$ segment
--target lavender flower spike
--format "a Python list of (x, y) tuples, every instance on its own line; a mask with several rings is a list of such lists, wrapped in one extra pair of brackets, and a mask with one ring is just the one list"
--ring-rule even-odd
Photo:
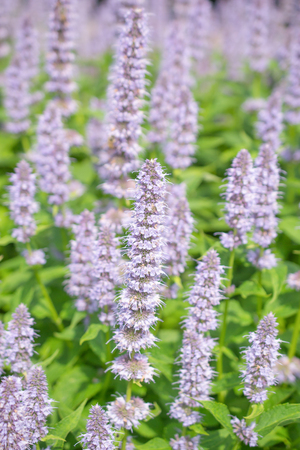
[(68, 116), (74, 113), (77, 108), (77, 104), (72, 98), (72, 94), (77, 88), (76, 84), (73, 80), (74, 72), (74, 61), (75, 57), (74, 52), (75, 47), (74, 43), (75, 23), (75, 14), (73, 0), (52, 0), (52, 8), (49, 20), (49, 29), (48, 52), (46, 58), (46, 70), (51, 80), (46, 85), (46, 89), (56, 95), (54, 102), (57, 107), (59, 107), (63, 115)]
[(300, 83), (300, 72), (299, 74), (300, 66), (300, 32), (297, 26), (294, 26), (291, 42), (291, 45), (289, 59), (289, 69), (287, 79), (287, 85), (285, 95), (284, 102), (287, 107), (287, 110), (285, 114), (285, 119), (288, 123), (293, 124), (300, 124), (300, 91), (299, 87)]
[(269, 144), (274, 152), (278, 152), (279, 148), (281, 144), (280, 135), (283, 129), (283, 125), (282, 123), (283, 119), (281, 93), (278, 89), (272, 93), (267, 102), (264, 108), (261, 109), (258, 114), (258, 121), (256, 125), (257, 132), (258, 136), (265, 144)]
[[(140, 355), (141, 350), (155, 345), (156, 338), (150, 333), (150, 328), (154, 326), (158, 320), (155, 313), (161, 302), (158, 294), (161, 288), (160, 283), (160, 277), (162, 273), (162, 261), (163, 257), (165, 208), (164, 200), (166, 192), (165, 176), (159, 163), (155, 160), (147, 160), (142, 167), (136, 180), (137, 186), (135, 194), (135, 206), (129, 229), (130, 233), (127, 239), (128, 247), (127, 254), (130, 260), (127, 265), (125, 277), (126, 288), (122, 291), (118, 304), (117, 319), (119, 327), (114, 334), (114, 340), (118, 349), (127, 353), (117, 358), (112, 365), (112, 371), (122, 378), (138, 381), (151, 381), (154, 373), (149, 363), (146, 355)], [(149, 406), (140, 399), (132, 399), (129, 405), (123, 397), (119, 397), (108, 406), (108, 415), (116, 427), (124, 426), (124, 419), (129, 429), (149, 414)]]
[(276, 319), (271, 312), (260, 321), (256, 332), (249, 333), (249, 341), (252, 345), (243, 351), (246, 361), (247, 367), (242, 372), (245, 387), (244, 390), (244, 395), (253, 403), (263, 403), (267, 398), (267, 387), (274, 385), (276, 382), (276, 363), (279, 355), (278, 351), (280, 347), (280, 340), (276, 338), (278, 331), (276, 328), (277, 324)]
[(5, 57), (9, 54), (10, 50), (9, 37), (9, 18), (8, 7), (7, 2), (0, 2), (0, 58), (4, 58)]
[(1, 425), (0, 430), (0, 435), (1, 449), (6, 450), (27, 450), (30, 443), (28, 440), (28, 428), (26, 422), (26, 417), (23, 412), (21, 403), (23, 399), (22, 384), (21, 378), (13, 376), (9, 376), (2, 379), (0, 386), (0, 421)]
[(91, 450), (112, 450), (115, 448), (114, 443), (114, 433), (110, 425), (109, 425), (107, 416), (104, 410), (97, 404), (91, 407), (87, 424), (87, 433), (80, 436), (82, 445), (84, 449)]
[(115, 233), (108, 227), (101, 227), (99, 233), (97, 241), (95, 242), (94, 255), (94, 276), (95, 280), (89, 295), (92, 303), (97, 303), (99, 308), (101, 311), (99, 318), (100, 322), (113, 326), (115, 323), (115, 305), (114, 301), (115, 295), (115, 288), (119, 283), (119, 266), (121, 259), (121, 255), (120, 251), (117, 247), (119, 244), (119, 240), (115, 237)]
[(253, 422), (248, 426), (247, 427), (246, 422), (244, 419), (240, 420), (236, 417), (234, 417), (231, 421), (233, 428), (234, 433), (237, 435), (240, 440), (250, 447), (256, 447), (257, 445), (258, 435), (254, 430), (256, 424), (257, 423)]
[(30, 82), (38, 73), (39, 67), (39, 59), (38, 36), (37, 32), (32, 24), (30, 17), (26, 16), (23, 19), (20, 25), (19, 32), (17, 36), (16, 49), (17, 53), (21, 55), (23, 62), (24, 62), (23, 73), (24, 78)]
[(193, 220), (187, 199), (185, 193), (185, 187), (184, 183), (179, 185), (172, 185), (168, 187), (168, 194), (167, 199), (168, 211), (166, 219), (165, 230), (168, 251), (166, 251), (167, 257), (165, 262), (166, 272), (170, 275), (177, 276), (184, 272), (188, 255), (188, 250), (193, 229)]
[(175, 435), (175, 439), (170, 439), (170, 444), (173, 450), (198, 450), (199, 446), (200, 436), (196, 436), (192, 438), (188, 436), (183, 436), (179, 437), (178, 435)]
[(6, 334), (5, 332), (3, 323), (0, 320), (0, 377), (2, 376), (3, 370), (5, 354), (6, 342)]
[(210, 250), (198, 264), (194, 285), (188, 299), (190, 305), (188, 317), (184, 320), (183, 324), (185, 328), (179, 363), (181, 367), (178, 373), (179, 383), (179, 394), (171, 406), (170, 411), (170, 416), (180, 421), (185, 426), (189, 426), (199, 421), (200, 417), (199, 413), (192, 408), (199, 406), (196, 400), (209, 400), (209, 394), (210, 386), (214, 373), (209, 363), (212, 357), (212, 350), (215, 345), (214, 340), (208, 336), (203, 335), (207, 331), (217, 329), (217, 313), (212, 307), (218, 305), (223, 297), (220, 290), (221, 276), (224, 270), (220, 263), (220, 259), (215, 250)]
[(191, 34), (191, 43), (192, 55), (195, 60), (198, 67), (207, 55), (208, 51), (209, 36), (211, 25), (211, 15), (212, 5), (209, 0), (192, 0), (191, 3), (190, 22), (191, 30), (194, 30)]
[(268, 1), (262, 0), (250, 0), (248, 6), (249, 46), (250, 67), (257, 72), (263, 72), (266, 68), (269, 61), (268, 36), (269, 32), (269, 18), (270, 14)]
[(20, 242), (29, 242), (31, 236), (35, 235), (36, 227), (36, 223), (32, 215), (37, 212), (39, 208), (38, 203), (33, 199), (36, 191), (35, 178), (37, 177), (32, 172), (30, 165), (25, 161), (23, 160), (18, 163), (14, 173), (10, 177), (9, 179), (12, 185), (8, 186), (9, 196), (9, 202), (10, 216), (17, 226), (19, 226), (12, 231), (12, 236), (16, 238)]
[(147, 62), (147, 38), (148, 32), (144, 11), (136, 8), (131, 10), (126, 17), (126, 22), (120, 35), (117, 53), (112, 76), (112, 84), (109, 89), (108, 96), (111, 107), (108, 118), (108, 147), (106, 152), (100, 152), (105, 159), (101, 162), (100, 175), (105, 181), (103, 188), (105, 192), (120, 198), (126, 196), (128, 185), (127, 181), (129, 173), (136, 170), (140, 165), (137, 158), (141, 148), (138, 141), (142, 131), (143, 113), (141, 109), (144, 101), (146, 82), (145, 78)]
[(33, 344), (36, 334), (33, 328), (34, 321), (32, 317), (31, 317), (27, 308), (24, 304), (20, 304), (12, 315), (12, 319), (8, 324), (8, 328), (6, 334), (6, 344), (5, 357), (6, 363), (11, 365), (11, 372), (20, 373), (28, 371), (32, 364), (30, 360), (34, 353), (34, 344)]
[(77, 219), (78, 223), (72, 226), (76, 239), (71, 241), (71, 249), (69, 269), (70, 273), (69, 279), (67, 285), (66, 290), (71, 296), (76, 297), (76, 306), (79, 311), (85, 311), (92, 313), (98, 310), (98, 302), (92, 301), (89, 297), (89, 292), (92, 287), (94, 282), (93, 271), (93, 250), (96, 238), (95, 218), (93, 213), (86, 210), (84, 210)]
[(9, 67), (6, 70), (4, 84), (4, 104), (8, 117), (8, 121), (6, 124), (6, 130), (11, 133), (16, 134), (22, 133), (28, 130), (31, 123), (29, 117), (29, 107), (31, 102), (31, 98), (29, 92), (29, 84), (24, 74), (24, 61), (21, 54), (16, 54), (12, 60)]
[(52, 400), (48, 397), (48, 388), (46, 376), (44, 370), (40, 367), (34, 367), (28, 372), (28, 377), (25, 394), (25, 409), (27, 417), (27, 425), (30, 431), (29, 434), (30, 443), (36, 443), (47, 435), (48, 431), (46, 424), (47, 417), (52, 413), (53, 409), (51, 405)]
[(230, 249), (234, 248), (247, 243), (247, 237), (246, 233), (251, 230), (253, 223), (252, 215), (255, 199), (254, 190), (256, 182), (252, 159), (248, 151), (243, 148), (232, 162), (232, 167), (227, 170), (227, 182), (226, 191), (223, 195), (226, 201), (224, 209), (225, 211), (225, 219), (227, 223), (234, 230), (227, 233), (221, 233), (220, 239), (223, 246)]

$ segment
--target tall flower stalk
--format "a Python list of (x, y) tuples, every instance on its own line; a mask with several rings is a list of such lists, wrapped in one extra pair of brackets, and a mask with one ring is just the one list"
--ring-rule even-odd
[(126, 197), (128, 188), (132, 183), (128, 182), (129, 174), (137, 169), (140, 164), (138, 158), (141, 148), (139, 144), (139, 139), (142, 132), (141, 125), (143, 121), (143, 113), (141, 109), (144, 103), (146, 83), (147, 49), (148, 32), (146, 16), (143, 10), (135, 8), (127, 14), (125, 24), (119, 37), (114, 65), (112, 70), (111, 83), (108, 92), (110, 110), (108, 111), (107, 147), (105, 152), (101, 152), (102, 160), (100, 158), (100, 175), (105, 181), (102, 187), (104, 191), (119, 198)]
[[(122, 428), (129, 431), (134, 426), (138, 426), (140, 420), (145, 419), (150, 412), (149, 405), (139, 398), (131, 396), (133, 382), (152, 382), (155, 371), (151, 366), (146, 355), (141, 353), (141, 351), (153, 346), (158, 339), (150, 332), (158, 320), (155, 313), (161, 302), (159, 296), (164, 244), (164, 231), (165, 209), (164, 201), (166, 192), (166, 185), (165, 176), (159, 163), (155, 160), (147, 160), (142, 167), (136, 180), (137, 186), (134, 196), (135, 200), (133, 216), (129, 228), (129, 234), (127, 240), (129, 261), (127, 265), (125, 276), (125, 288), (121, 293), (117, 306), (117, 321), (118, 327), (113, 335), (117, 350), (125, 353), (118, 357), (112, 364), (112, 372), (121, 378), (128, 381), (126, 396), (117, 397), (115, 401), (108, 405), (108, 417), (117, 429)], [(125, 449), (128, 432), (126, 430), (122, 443), (122, 449)]]

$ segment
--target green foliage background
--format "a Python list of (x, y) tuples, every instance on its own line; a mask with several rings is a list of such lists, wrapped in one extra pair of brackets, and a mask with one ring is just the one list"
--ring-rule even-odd
[[(64, 324), (64, 332), (59, 332), (54, 324), (33, 270), (27, 266), (21, 254), (23, 246), (11, 238), (12, 223), (8, 213), (6, 188), (8, 177), (21, 157), (34, 146), (36, 122), (46, 103), (46, 97), (42, 105), (35, 106), (32, 129), (21, 139), (0, 131), (0, 188), (3, 201), (0, 207), (0, 252), (2, 259), (0, 266), (0, 298), (1, 320), (7, 322), (18, 305), (22, 302), (28, 306), (36, 322), (35, 328), (39, 333), (34, 362), (43, 364), (50, 387), (50, 395), (55, 401), (55, 410), (50, 422), (50, 435), (46, 443), (66, 450), (74, 448), (80, 434), (84, 432), (90, 406), (97, 402), (103, 405), (112, 400), (115, 393), (125, 393), (125, 383), (113, 378), (110, 372), (105, 372), (108, 362), (112, 357), (105, 343), (111, 332), (93, 316), (88, 331), (84, 321), (84, 313), (76, 312), (73, 300), (64, 292), (64, 282), (71, 232), (54, 227), (52, 212), (43, 193), (37, 195), (42, 208), (37, 215), (38, 231), (32, 240), (34, 247), (47, 249), (47, 265), (38, 270), (42, 281), (46, 286)], [(171, 182), (186, 182), (188, 200), (195, 219), (195, 225), (187, 270), (181, 279), (178, 299), (167, 301), (161, 312), (162, 323), (156, 332), (160, 340), (158, 347), (150, 351), (150, 361), (161, 372), (155, 383), (133, 387), (133, 393), (156, 405), (153, 418), (134, 430), (134, 442), (137, 449), (170, 449), (168, 442), (180, 428), (179, 422), (168, 418), (169, 404), (176, 393), (172, 384), (176, 367), (174, 363), (180, 347), (182, 335), (180, 324), (187, 305), (184, 300), (191, 284), (196, 262), (212, 245), (220, 252), (222, 263), (228, 265), (229, 253), (222, 248), (215, 233), (227, 230), (222, 214), (220, 191), (223, 177), (233, 158), (241, 148), (247, 148), (255, 158), (260, 143), (255, 136), (256, 113), (246, 113), (241, 107), (242, 103), (252, 95), (267, 97), (282, 74), (276, 65), (260, 80), (248, 72), (242, 82), (228, 81), (222, 61), (216, 60), (221, 69), (213, 75), (197, 79), (194, 94), (201, 108), (199, 118), (202, 127), (198, 136), (195, 165), (184, 171), (167, 169)], [(241, 365), (240, 349), (247, 344), (246, 334), (257, 326), (256, 304), (258, 296), (262, 296), (265, 314), (272, 310), (278, 319), (283, 354), (287, 352), (299, 303), (299, 293), (286, 288), (286, 274), (300, 270), (300, 242), (298, 201), (300, 190), (299, 167), (282, 163), (283, 179), (280, 219), (280, 233), (272, 249), (281, 261), (275, 269), (263, 271), (261, 287), (258, 283), (258, 274), (245, 258), (246, 248), (240, 248), (237, 253), (233, 282), (237, 288), (231, 298), (224, 360), (226, 376), (213, 384), (212, 399), (219, 391), (227, 390), (226, 405), (204, 401), (202, 426), (196, 425), (189, 430), (191, 435), (201, 433), (201, 448), (229, 450), (238, 447), (232, 430), (228, 413), (240, 417), (248, 415), (249, 403), (242, 393), (239, 372)], [(300, 380), (293, 385), (283, 385), (272, 388), (264, 412), (257, 417), (257, 430), (260, 435), (259, 447), (267, 449), (300, 448)], [(97, 113), (89, 109), (90, 97), (104, 98), (111, 55), (107, 54), (98, 62), (81, 62), (78, 94), (79, 110), (66, 124), (84, 134), (88, 119)], [(86, 192), (78, 199), (70, 201), (70, 206), (77, 214), (85, 208), (104, 211), (113, 200), (102, 194), (90, 149), (85, 145), (72, 150), (72, 175), (86, 185)], [(289, 127), (282, 136), (284, 144), (299, 145), (300, 129)], [(163, 155), (158, 147), (151, 148), (144, 139), (144, 157), (156, 157), (165, 166)], [(154, 54), (149, 79), (154, 82), (158, 68), (158, 55)], [(5, 120), (5, 111), (1, 105), (0, 117)], [(41, 87), (45, 79), (42, 75), (37, 84)], [(300, 341), (296, 350), (300, 357)]]

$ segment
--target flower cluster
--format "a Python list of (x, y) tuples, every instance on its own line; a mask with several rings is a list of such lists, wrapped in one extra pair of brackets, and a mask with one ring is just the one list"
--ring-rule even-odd
[(298, 291), (300, 290), (300, 271), (298, 271), (295, 273), (289, 274), (287, 279), (287, 283), (290, 288), (295, 290)]
[(94, 247), (94, 254), (93, 273), (94, 277), (93, 286), (90, 291), (89, 296), (92, 304), (97, 303), (100, 310), (99, 321), (105, 324), (113, 326), (115, 323), (114, 303), (115, 293), (115, 288), (119, 283), (119, 266), (121, 259), (121, 255), (120, 251), (117, 247), (119, 244), (119, 240), (115, 237), (115, 233), (108, 227), (101, 227), (96, 241)]
[(26, 249), (23, 253), (24, 258), (25, 256), (26, 261), (29, 266), (42, 265), (46, 264), (46, 260), (44, 251), (40, 249), (36, 250), (29, 251), (27, 250)]
[(133, 397), (128, 401), (126, 401), (126, 398), (122, 396), (123, 397), (117, 397), (115, 401), (108, 404), (107, 407), (107, 414), (110, 420), (114, 425), (118, 429), (124, 428), (131, 431), (133, 427), (138, 427), (140, 422), (146, 418), (150, 413), (150, 404), (144, 402), (141, 398), (137, 397)]
[(3, 58), (9, 54), (10, 50), (10, 45), (8, 41), (9, 39), (9, 25), (7, 5), (6, 2), (1, 2), (0, 5), (0, 58)]
[(6, 363), (11, 365), (11, 372), (16, 373), (20, 373), (28, 371), (31, 366), (31, 362), (30, 358), (33, 356), (34, 350), (34, 339), (36, 334), (33, 328), (33, 324), (34, 322), (28, 311), (27, 307), (23, 304), (21, 304), (12, 315), (12, 320), (9, 322), (5, 337), (5, 359)]
[(69, 151), (71, 145), (68, 139), (66, 139), (66, 130), (64, 130), (59, 109), (50, 104), (39, 118), (39, 122), (37, 130), (37, 147), (35, 157), (36, 167), (40, 177), (40, 186), (43, 191), (49, 194), (48, 203), (53, 204), (60, 205), (66, 202), (69, 198), (69, 186), (67, 184), (71, 177), (69, 169), (70, 162)]
[(100, 152), (104, 159), (100, 163), (100, 175), (105, 181), (102, 187), (105, 192), (121, 198), (127, 195), (128, 184), (127, 180), (129, 173), (136, 170), (139, 166), (138, 155), (141, 149), (138, 143), (141, 132), (141, 124), (143, 120), (143, 113), (141, 109), (145, 95), (146, 79), (145, 80), (147, 61), (147, 38), (148, 32), (144, 10), (139, 9), (133, 9), (126, 15), (126, 21), (119, 38), (118, 47), (112, 75), (112, 84), (108, 91), (110, 109), (108, 116), (108, 139), (106, 152)]
[(188, 436), (183, 436), (179, 437), (179, 435), (175, 435), (175, 439), (170, 439), (170, 444), (173, 450), (198, 450), (199, 440), (200, 442), (200, 436), (196, 436), (192, 438)]
[(284, 355), (278, 359), (276, 366), (276, 377), (278, 384), (286, 383), (290, 383), (292, 384), (296, 382), (296, 380), (300, 378), (300, 359), (294, 356), (291, 360), (288, 356)]
[(29, 242), (31, 236), (35, 235), (36, 227), (36, 223), (33, 216), (39, 209), (39, 205), (34, 199), (36, 189), (35, 180), (35, 174), (32, 173), (32, 170), (28, 162), (21, 160), (17, 165), (15, 172), (11, 175), (9, 179), (12, 185), (8, 186), (9, 196), (9, 200), (10, 216), (17, 226), (19, 226), (12, 231), (12, 236), (16, 238), (20, 242)]
[(241, 150), (233, 161), (232, 167), (227, 170), (227, 182), (226, 191), (223, 195), (226, 201), (225, 206), (225, 219), (230, 228), (234, 229), (228, 233), (222, 233), (220, 238), (224, 247), (232, 249), (242, 244), (247, 244), (247, 233), (251, 230), (253, 223), (253, 206), (256, 199), (254, 190), (256, 183), (255, 173), (251, 156), (246, 149)]
[(250, 0), (247, 5), (248, 9), (249, 42), (249, 51), (250, 67), (256, 72), (263, 72), (267, 67), (269, 60), (268, 42), (269, 28), (269, 5), (267, 1), (261, 0)]
[(24, 60), (18, 52), (13, 58), (5, 73), (4, 88), (5, 93), (4, 104), (8, 116), (8, 120), (6, 124), (6, 128), (8, 132), (15, 134), (23, 133), (29, 129), (31, 123), (29, 117), (29, 107), (31, 103), (31, 98), (29, 92), (29, 83), (24, 74), (25, 67), (24, 64)]
[(220, 291), (221, 275), (224, 270), (220, 263), (220, 259), (215, 250), (210, 250), (203, 260), (198, 263), (195, 282), (188, 299), (190, 305), (188, 317), (184, 320), (183, 324), (185, 328), (179, 363), (181, 367), (178, 373), (179, 394), (170, 408), (170, 415), (183, 423), (183, 426), (189, 426), (199, 421), (201, 417), (199, 413), (192, 409), (198, 406), (197, 400), (209, 400), (209, 391), (214, 372), (210, 365), (210, 361), (212, 356), (212, 350), (215, 345), (214, 340), (210, 337), (203, 334), (207, 331), (217, 329), (217, 312), (212, 308), (219, 304), (223, 297)]
[(267, 398), (267, 387), (274, 385), (276, 382), (276, 363), (279, 355), (278, 351), (280, 347), (280, 340), (276, 338), (278, 331), (276, 328), (277, 324), (276, 319), (271, 312), (260, 321), (256, 332), (251, 332), (249, 335), (249, 341), (252, 345), (243, 351), (247, 366), (242, 372), (245, 387), (244, 388), (244, 395), (253, 403), (263, 403)]
[(269, 98), (264, 108), (259, 111), (258, 116), (258, 121), (256, 125), (257, 132), (258, 136), (265, 144), (269, 144), (273, 152), (277, 152), (281, 144), (280, 135), (283, 129), (282, 121), (283, 121), (282, 105), (281, 92), (279, 91), (274, 91), (272, 95)]
[(76, 306), (79, 311), (85, 311), (92, 313), (98, 310), (98, 302), (89, 298), (89, 293), (94, 284), (93, 269), (93, 251), (95, 243), (97, 230), (95, 224), (95, 220), (94, 213), (85, 210), (77, 217), (77, 223), (73, 225), (73, 230), (75, 237), (71, 242), (70, 264), (68, 266), (70, 273), (66, 289), (70, 296), (76, 297)]
[(75, 60), (74, 50), (75, 46), (74, 41), (74, 37), (76, 25), (76, 21), (74, 9), (74, 5), (72, 0), (52, 0), (52, 9), (50, 14), (49, 23), (48, 51), (46, 59), (46, 69), (50, 79), (46, 84), (46, 89), (50, 92), (55, 93), (56, 97), (54, 101), (56, 105), (60, 108), (63, 115), (68, 116), (74, 113), (77, 108), (77, 104), (72, 98), (72, 94), (76, 89), (76, 84), (73, 80), (74, 74), (74, 58)]
[(270, 269), (277, 266), (277, 259), (270, 249), (262, 250), (264, 249), (257, 248), (253, 250), (249, 250), (247, 256), (248, 261), (260, 270), (265, 269)]
[(109, 426), (107, 415), (103, 409), (97, 404), (92, 406), (90, 410), (89, 417), (87, 421), (87, 433), (80, 436), (82, 445), (84, 449), (93, 450), (114, 450), (114, 433), (110, 425)]
[(132, 214), (131, 210), (127, 209), (122, 209), (110, 208), (102, 215), (99, 221), (99, 226), (110, 228), (110, 230), (117, 234), (121, 234), (124, 228), (128, 228)]
[(190, 33), (191, 49), (192, 56), (198, 67), (207, 55), (208, 49), (209, 37), (211, 22), (211, 2), (208, 0), (191, 0), (190, 23), (190, 28), (194, 31)]
[[(163, 259), (165, 208), (164, 201), (166, 193), (166, 187), (165, 176), (159, 163), (155, 160), (146, 160), (137, 177), (137, 188), (135, 194), (135, 206), (129, 229), (130, 233), (127, 239), (128, 247), (127, 254), (130, 260), (127, 264), (125, 278), (126, 287), (122, 292), (118, 301), (117, 318), (118, 327), (114, 334), (114, 340), (118, 349), (127, 353), (117, 358), (112, 365), (112, 371), (122, 378), (139, 381), (151, 381), (154, 374), (154, 370), (150, 366), (146, 355), (139, 355), (141, 350), (154, 345), (157, 339), (149, 330), (158, 322), (155, 313), (161, 302), (158, 294), (160, 290), (160, 277), (162, 273), (162, 257)], [(108, 407), (108, 414), (116, 427), (123, 426), (124, 420), (127, 428), (130, 428), (148, 415), (149, 406), (140, 399), (136, 399), (129, 404), (123, 397), (119, 397)], [(125, 419), (121, 418), (123, 413), (126, 414)], [(130, 412), (133, 406), (134, 411)]]
[(300, 83), (300, 33), (298, 27), (294, 26), (290, 48), (289, 63), (289, 68), (287, 78), (287, 85), (285, 95), (284, 102), (287, 108), (285, 115), (285, 119), (288, 123), (293, 124), (300, 124), (300, 91), (299, 87)]
[(188, 255), (188, 250), (193, 229), (193, 221), (187, 199), (185, 193), (185, 187), (184, 183), (179, 185), (171, 185), (168, 189), (167, 203), (168, 209), (165, 226), (165, 230), (167, 245), (167, 257), (165, 261), (165, 265), (167, 274), (177, 276), (184, 272)]
[(237, 435), (240, 440), (250, 447), (256, 447), (257, 445), (258, 435), (254, 430), (256, 424), (257, 423), (253, 422), (248, 426), (247, 427), (246, 422), (244, 419), (240, 420), (236, 417), (234, 417), (231, 421), (234, 433)]
[(29, 81), (38, 74), (39, 68), (39, 55), (38, 40), (38, 36), (37, 32), (33, 26), (30, 18), (27, 16), (22, 20), (17, 37), (16, 48), (17, 53), (21, 55), (24, 62), (23, 71), (23, 77)]

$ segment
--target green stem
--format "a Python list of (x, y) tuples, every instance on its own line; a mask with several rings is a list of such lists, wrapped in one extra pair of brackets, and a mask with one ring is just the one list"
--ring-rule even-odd
[(36, 450), (40, 450), (40, 448), (39, 443), (34, 444), (36, 445)]
[(291, 359), (295, 356), (296, 352), (298, 339), (300, 330), (300, 305), (299, 307), (294, 325), (293, 335), (292, 338), (289, 349), (288, 354), (289, 359)]
[(125, 429), (124, 432), (124, 437), (123, 435), (121, 450), (126, 450), (127, 439), (128, 435), (128, 430)]
[(187, 426), (183, 427), (182, 434), (182, 436), (186, 436), (187, 432), (187, 427), (185, 427)]
[[(131, 399), (132, 390), (133, 380), (130, 380), (127, 385), (126, 394), (126, 402), (129, 402)], [(126, 450), (126, 446), (128, 433), (128, 430), (124, 430), (124, 436), (123, 436), (121, 449), (124, 450)]]
[[(53, 322), (55, 323), (61, 333), (64, 329), (64, 328), (60, 317), (59, 317), (51, 298), (45, 286), (40, 277), (40, 276), (39, 272), (37, 268), (33, 267), (33, 271), (38, 284), (39, 284), (40, 288), (47, 303), (49, 310), (50, 310)], [(30, 244), (31, 243), (27, 243), (27, 248), (29, 253), (33, 252), (32, 251)]]
[[(261, 318), (262, 312), (262, 298), (261, 296), (257, 296), (257, 310), (258, 322)], [(262, 274), (261, 270), (259, 270), (258, 277), (258, 284), (260, 288), (262, 285)], [(262, 257), (264, 252), (264, 249), (262, 248), (260, 248), (260, 257)]]
[[(225, 307), (223, 317), (220, 337), (219, 346), (219, 352), (217, 360), (217, 364), (218, 378), (221, 379), (223, 375), (223, 349), (225, 341), (227, 324), (227, 319), (229, 303), (229, 297), (227, 297), (225, 301)], [(235, 248), (231, 252), (229, 262), (229, 267), (227, 279), (227, 289), (231, 286), (233, 275), (233, 270), (235, 255)], [(224, 398), (224, 393), (221, 392), (219, 395), (219, 402)]]

